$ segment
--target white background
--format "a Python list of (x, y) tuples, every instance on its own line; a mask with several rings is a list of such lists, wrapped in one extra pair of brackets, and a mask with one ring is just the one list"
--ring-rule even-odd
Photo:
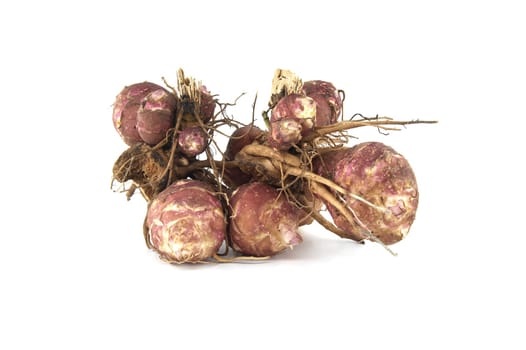
[[(293, 3), (269, 0), (258, 2), (205, 1), (165, 2), (158, 1), (94, 2), (20, 1), (0, 4), (1, 177), (3, 202), (0, 253), (0, 349), (168, 348), (261, 349), (275, 348), (378, 349), (525, 348), (524, 265), (524, 187), (520, 168), (524, 159), (526, 56), (524, 52), (525, 12), (519, 1), (392, 1)], [(345, 114), (385, 115), (401, 119), (439, 119), (438, 125), (416, 125), (385, 137), (372, 130), (356, 130), (353, 134), (361, 139), (387, 142), (409, 159), (417, 175), (421, 196), (417, 218), (407, 239), (392, 247), (399, 255), (395, 258), (375, 244), (358, 245), (340, 239), (314, 225), (303, 229), (304, 244), (265, 263), (174, 266), (161, 262), (143, 243), (141, 227), (146, 205), (138, 195), (127, 203), (123, 194), (110, 191), (112, 163), (125, 148), (111, 124), (112, 102), (124, 85), (145, 80), (161, 83), (162, 75), (174, 84), (178, 67), (202, 81), (224, 101), (232, 101), (240, 92), (248, 93), (232, 111), (239, 120), (249, 121), (253, 96), (259, 91), (258, 114), (265, 107), (275, 67), (291, 69), (305, 79), (327, 79), (346, 92)]]

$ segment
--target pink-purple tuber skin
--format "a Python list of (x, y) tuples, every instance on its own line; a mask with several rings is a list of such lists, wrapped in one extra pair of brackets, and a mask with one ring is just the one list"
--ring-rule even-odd
[(164, 87), (153, 91), (143, 98), (141, 105), (137, 113), (137, 130), (142, 140), (149, 145), (155, 145), (165, 138), (168, 130), (174, 127), (174, 121), (177, 102), (175, 95), (169, 92)]
[[(227, 161), (233, 161), (238, 153), (246, 146), (250, 144), (265, 133), (264, 131), (253, 125), (247, 125), (237, 129), (231, 134), (224, 153), (224, 159)], [(224, 170), (227, 185), (237, 187), (250, 181), (252, 176), (244, 172), (239, 167), (226, 167)]]
[(316, 103), (316, 127), (326, 126), (337, 122), (343, 108), (343, 102), (338, 91), (332, 83), (320, 80), (313, 80), (304, 82), (303, 87), (303, 91), (305, 95), (313, 99)]
[(142, 82), (128, 86), (126, 86), (117, 96), (113, 108), (113, 116), (112, 116), (114, 127), (126, 144), (131, 145), (142, 141), (142, 140), (137, 129), (137, 113), (141, 105), (142, 100), (151, 92), (163, 88), (160, 86), (150, 82)]
[(272, 110), (270, 121), (270, 142), (273, 147), (282, 150), (287, 150), (293, 145), (298, 143), (302, 138), (310, 133), (315, 126), (316, 112), (316, 103), (312, 98), (296, 94), (290, 94), (279, 100)]
[(183, 129), (180, 133), (178, 139), (178, 148), (180, 152), (189, 157), (194, 157), (201, 153), (205, 150), (208, 145), (208, 134), (199, 126), (190, 126)]
[(214, 193), (213, 188), (204, 182), (186, 179), (175, 182), (159, 194), (150, 204), (146, 219), (146, 224), (151, 243), (154, 248), (164, 260), (176, 263), (197, 262), (203, 261), (215, 255), (225, 239), (226, 233), (226, 221), (221, 202)]
[(230, 237), (234, 249), (247, 255), (262, 257), (263, 256), (272, 256), (302, 242), (302, 238), (298, 232), (299, 212), (278, 190), (271, 186), (260, 182), (252, 182), (241, 186), (235, 190), (230, 199), (231, 217), (229, 229)]
[(357, 195), (370, 202), (380, 208), (375, 208), (370, 205), (350, 196), (345, 197), (346, 205), (351, 209), (355, 216), (354, 222), (350, 223), (333, 206), (327, 206), (335, 224), (357, 238), (368, 239), (366, 229), (385, 244), (393, 244), (403, 239), (408, 233), (415, 218), (418, 204), (419, 194), (416, 180), (413, 170), (406, 159), (392, 148), (378, 142), (366, 142), (357, 145), (347, 150), (341, 150), (345, 154), (335, 165), (333, 173), (334, 182), (347, 190), (351, 193)]
[(200, 105), (200, 116), (203, 122), (205, 123), (209, 121), (213, 118), (215, 110), (216, 102), (214, 98), (204, 85), (201, 86), (200, 97), (201, 100)]

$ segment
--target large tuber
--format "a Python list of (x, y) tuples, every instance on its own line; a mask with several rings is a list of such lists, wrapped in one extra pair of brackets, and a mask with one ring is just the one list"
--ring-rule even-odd
[(335, 183), (348, 190), (350, 194), (358, 195), (370, 203), (366, 203), (352, 196), (345, 196), (346, 205), (351, 209), (356, 220), (349, 222), (332, 206), (328, 205), (329, 211), (333, 217), (335, 224), (352, 235), (365, 239), (372, 238), (367, 235), (367, 230), (385, 244), (393, 244), (403, 239), (408, 233), (415, 218), (418, 202), (419, 193), (415, 176), (411, 167), (406, 159), (392, 148), (382, 143), (376, 142), (365, 142), (346, 150), (339, 151), (344, 155), (334, 166), (332, 175)]
[(153, 247), (160, 255), (165, 260), (176, 263), (195, 262), (203, 261), (214, 256), (224, 241), (226, 232), (226, 221), (221, 202), (214, 193), (213, 189), (209, 184), (199, 181), (186, 179), (175, 182), (158, 195), (151, 203), (148, 209), (145, 225), (150, 242)]
[(271, 186), (260, 182), (253, 182), (241, 186), (235, 190), (230, 199), (231, 214), (229, 231), (232, 244), (234, 249), (245, 254), (255, 256), (271, 256), (302, 242), (302, 237), (298, 234), (299, 212), (278, 190)]

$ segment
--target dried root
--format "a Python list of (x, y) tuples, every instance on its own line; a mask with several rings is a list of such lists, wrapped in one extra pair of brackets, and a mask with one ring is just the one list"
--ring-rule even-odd
[[(137, 143), (129, 148), (121, 154), (115, 163), (113, 169), (113, 181), (124, 183), (131, 180), (133, 182), (132, 189), (139, 188), (147, 201), (151, 200), (154, 196), (163, 190), (166, 184), (166, 176), (163, 175), (164, 169), (168, 166), (169, 160), (168, 156), (163, 149), (154, 149), (144, 143)], [(133, 191), (129, 191), (128, 195), (128, 199), (133, 195)]]

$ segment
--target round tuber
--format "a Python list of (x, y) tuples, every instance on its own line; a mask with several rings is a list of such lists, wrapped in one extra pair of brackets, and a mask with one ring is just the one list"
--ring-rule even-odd
[(137, 113), (141, 105), (142, 100), (151, 92), (163, 88), (156, 84), (147, 81), (127, 86), (117, 95), (113, 108), (113, 123), (115, 128), (125, 143), (131, 146), (135, 143), (143, 141), (142, 140), (137, 129)]
[(199, 126), (190, 126), (183, 129), (180, 133), (178, 137), (178, 148), (181, 153), (189, 157), (194, 157), (203, 152), (206, 148), (208, 144), (208, 134)]
[(407, 235), (415, 217), (418, 204), (419, 193), (415, 176), (411, 167), (406, 159), (392, 148), (382, 143), (376, 142), (366, 142), (357, 145), (348, 150), (342, 150), (346, 155), (336, 163), (333, 173), (334, 182), (341, 186), (353, 194), (361, 197), (370, 203), (362, 201), (350, 196), (345, 196), (346, 207), (350, 208), (355, 218), (354, 222), (349, 222), (332, 206), (328, 205), (329, 211), (333, 217), (335, 224), (349, 233), (366, 239), (371, 237), (366, 234), (367, 230), (385, 244), (392, 244), (401, 240)]
[(302, 237), (298, 234), (299, 215), (298, 210), (275, 188), (262, 182), (253, 182), (241, 186), (235, 190), (230, 199), (230, 205), (231, 213), (229, 231), (231, 241), (234, 249), (245, 254), (259, 257), (266, 256), (271, 256), (302, 242)]
[(303, 91), (305, 95), (313, 99), (316, 103), (316, 126), (318, 127), (336, 123), (343, 109), (343, 102), (339, 94), (339, 92), (332, 83), (320, 80), (312, 80), (304, 82), (303, 87)]
[(137, 113), (137, 130), (139, 135), (143, 141), (150, 145), (155, 145), (165, 138), (168, 130), (174, 127), (174, 122), (177, 100), (176, 96), (163, 88), (153, 91), (143, 98), (141, 105)]
[(213, 189), (209, 184), (196, 180), (185, 179), (174, 182), (162, 192), (151, 202), (146, 216), (145, 227), (151, 244), (164, 260), (175, 263), (196, 262), (201, 262), (215, 255), (225, 239), (226, 229), (226, 221), (221, 202), (214, 193)]
[(281, 150), (286, 150), (300, 141), (302, 137), (307, 135), (313, 128), (315, 124), (316, 112), (316, 104), (314, 100), (308, 97), (297, 94), (290, 94), (279, 100), (272, 110), (270, 121), (270, 129), (271, 142), (274, 147)]

